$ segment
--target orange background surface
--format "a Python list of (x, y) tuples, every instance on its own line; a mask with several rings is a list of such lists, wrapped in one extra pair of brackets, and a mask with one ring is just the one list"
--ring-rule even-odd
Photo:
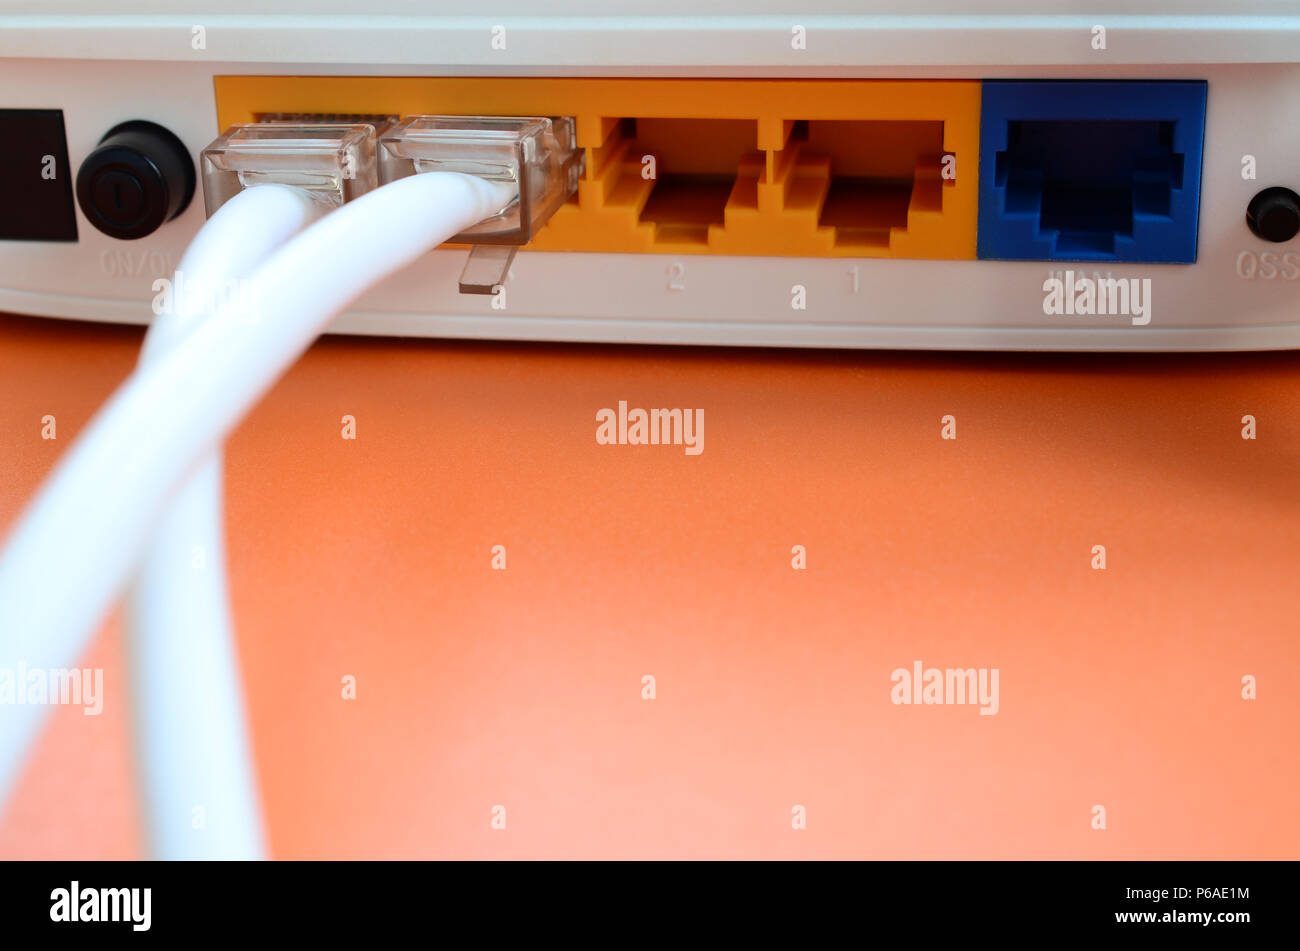
[[(584, 347), (333, 338), (315, 345), (228, 443), (228, 529), (234, 609), (272, 850), (277, 857), (1295, 857), (1300, 854), (1296, 609), (1300, 595), (1300, 354), (1173, 356), (939, 355)], [(0, 856), (110, 858), (140, 856), (119, 622), (111, 618), (85, 662), (105, 669), (105, 711), (98, 719), (59, 706), (0, 821)], [(141, 330), (4, 316), (0, 321), (0, 532), (134, 361)], [(623, 398), (631, 405), (705, 409), (705, 451), (595, 444), (595, 412)], [(1000, 668), (1000, 713), (981, 717), (976, 707), (892, 705), (890, 673), (918, 659), (928, 666)], [(942, 415), (957, 416), (958, 440), (940, 440)], [(40, 439), (42, 415), (57, 416), (58, 440)], [(1241, 439), (1241, 416), (1257, 416), (1259, 439)], [(357, 441), (339, 438), (343, 414), (357, 417)], [(1241, 699), (1242, 675), (1258, 677), (1258, 700)], [(508, 570), (492, 571), (490, 549), (506, 545)], [(794, 544), (807, 546), (808, 570), (791, 570)], [(1091, 570), (1094, 544), (1107, 546), (1108, 570)], [(1093, 804), (1107, 806), (1107, 830), (1090, 828)], [(340, 699), (340, 678), (357, 677), (357, 700)], [(791, 830), (792, 805), (807, 807), (807, 830)], [(642, 675), (657, 677), (657, 699), (641, 700)], [(507, 807), (507, 829), (489, 827), (494, 805)]]

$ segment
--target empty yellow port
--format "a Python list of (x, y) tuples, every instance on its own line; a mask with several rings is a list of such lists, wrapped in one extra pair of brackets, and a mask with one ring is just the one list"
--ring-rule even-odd
[(276, 113), (510, 115), (572, 116), (588, 162), (575, 200), (560, 209), (529, 247), (536, 250), (963, 259), (976, 257), (980, 83), (968, 81), (748, 80), (222, 76), (215, 79), (219, 127)]

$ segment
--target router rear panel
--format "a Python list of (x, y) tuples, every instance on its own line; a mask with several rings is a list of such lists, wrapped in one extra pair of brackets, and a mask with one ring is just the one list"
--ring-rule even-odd
[[(0, 311), (146, 324), (160, 279), (169, 278), (205, 217), (202, 189), (177, 217), (135, 241), (104, 234), (72, 199), (78, 168), (115, 126), (143, 120), (171, 131), (193, 159), (228, 125), (282, 113), (573, 116), (585, 166), (577, 193), (515, 258), (502, 296), (458, 294), (464, 247), (440, 248), (360, 299), (331, 326), (335, 332), (529, 340), (950, 349), (1212, 350), (1300, 348), (1300, 213), (1287, 198), (1300, 189), (1300, 64), (1285, 62), (1180, 61), (1180, 55), (1212, 59), (1206, 30), (1147, 27), (1149, 62), (1117, 56), (1126, 16), (1114, 16), (1105, 51), (1089, 49), (1091, 28), (1081, 20), (1049, 30), (1054, 45), (1070, 35), (1081, 48), (1051, 63), (1052, 43), (999, 63), (962, 62), (975, 54), (957, 44), (946, 60), (919, 39), (911, 44), (920, 66), (880, 61), (879, 46), (863, 40), (859, 60), (844, 66), (843, 44), (872, 34), (874, 25), (809, 16), (807, 26), (770, 16), (736, 28), (771, 40), (782, 52), (743, 63), (729, 46), (710, 61), (705, 41), (691, 46), (650, 31), (642, 67), (568, 58), (560, 39), (527, 62), (493, 54), (493, 23), (457, 24), (456, 36), (477, 37), (475, 49), (420, 62), (386, 60), (364, 38), (349, 59), (336, 30), (327, 54), (288, 47), (279, 61), (246, 45), (228, 59), (220, 22), (205, 28), (210, 51), (162, 51), (168, 29), (196, 36), (184, 15), (106, 58), (70, 40), (57, 49), (10, 16), (0, 67), (0, 125), (9, 152), (0, 165)], [(1300, 51), (1296, 17), (1273, 16), (1225, 34), (1223, 55), (1244, 60), (1252, 35), (1265, 45), (1289, 38), (1293, 60)], [(506, 49), (528, 50), (535, 18), (505, 27)], [(812, 53), (832, 35), (840, 65), (826, 66)], [(606, 47), (619, 48), (626, 31), (609, 26)], [(582, 42), (599, 49), (603, 34), (595, 23)], [(807, 67), (798, 59), (799, 28), (810, 53)], [(1256, 197), (1270, 188), (1267, 225)], [(970, 45), (988, 57), (977, 29)], [(15, 58), (20, 34), (30, 57)]]

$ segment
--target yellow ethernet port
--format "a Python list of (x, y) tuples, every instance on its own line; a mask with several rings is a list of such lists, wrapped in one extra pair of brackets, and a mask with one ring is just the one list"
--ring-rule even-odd
[(572, 116), (587, 163), (575, 200), (562, 207), (527, 247), (534, 250), (937, 259), (975, 259), (976, 248), (980, 83), (972, 81), (764, 80), (222, 76), (215, 79), (219, 126), (280, 115), (377, 115)]
[(911, 212), (942, 214), (942, 190), (943, 122), (934, 121), (904, 121), (802, 120), (796, 124), (787, 145), (792, 166), (785, 198), (787, 211), (816, 214), (818, 227), (834, 229), (834, 245), (862, 249), (873, 247), (888, 248), (894, 231), (907, 232)]
[(604, 177), (612, 183), (605, 200), (606, 207), (626, 209), (641, 224), (652, 224), (654, 243), (676, 245), (691, 243), (708, 246), (710, 231), (725, 228), (727, 207), (738, 210), (755, 208), (757, 183), (762, 171), (762, 153), (756, 149), (757, 126), (754, 120), (641, 118), (620, 120), (609, 140), (597, 151), (601, 161), (614, 164)]

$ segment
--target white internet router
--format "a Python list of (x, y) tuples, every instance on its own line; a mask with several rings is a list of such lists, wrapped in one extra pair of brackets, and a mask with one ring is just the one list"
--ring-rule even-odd
[(91, 2), (0, 3), (0, 309), (23, 314), (140, 323), (206, 215), (200, 153), (230, 125), (278, 118), (354, 122), (415, 115), (536, 116), (570, 120), (582, 168), (576, 192), (507, 265), (502, 294), (460, 294), (464, 247), (439, 249), (364, 296), (332, 324), (333, 332), (536, 340), (850, 347), (1082, 350), (1243, 350), (1300, 347), (1300, 3), (1257, 0), (1246, 7), (1198, 2), (1089, 3), (1002, 2), (989, 14), (957, 2), (817, 3), (795, 15), (770, 0), (751, 0), (744, 16), (717, 0), (621, 4), (618, 12), (587, 2), (503, 3), (484, 11), (410, 0), (312, 3), (157, 1), (107, 15)]

